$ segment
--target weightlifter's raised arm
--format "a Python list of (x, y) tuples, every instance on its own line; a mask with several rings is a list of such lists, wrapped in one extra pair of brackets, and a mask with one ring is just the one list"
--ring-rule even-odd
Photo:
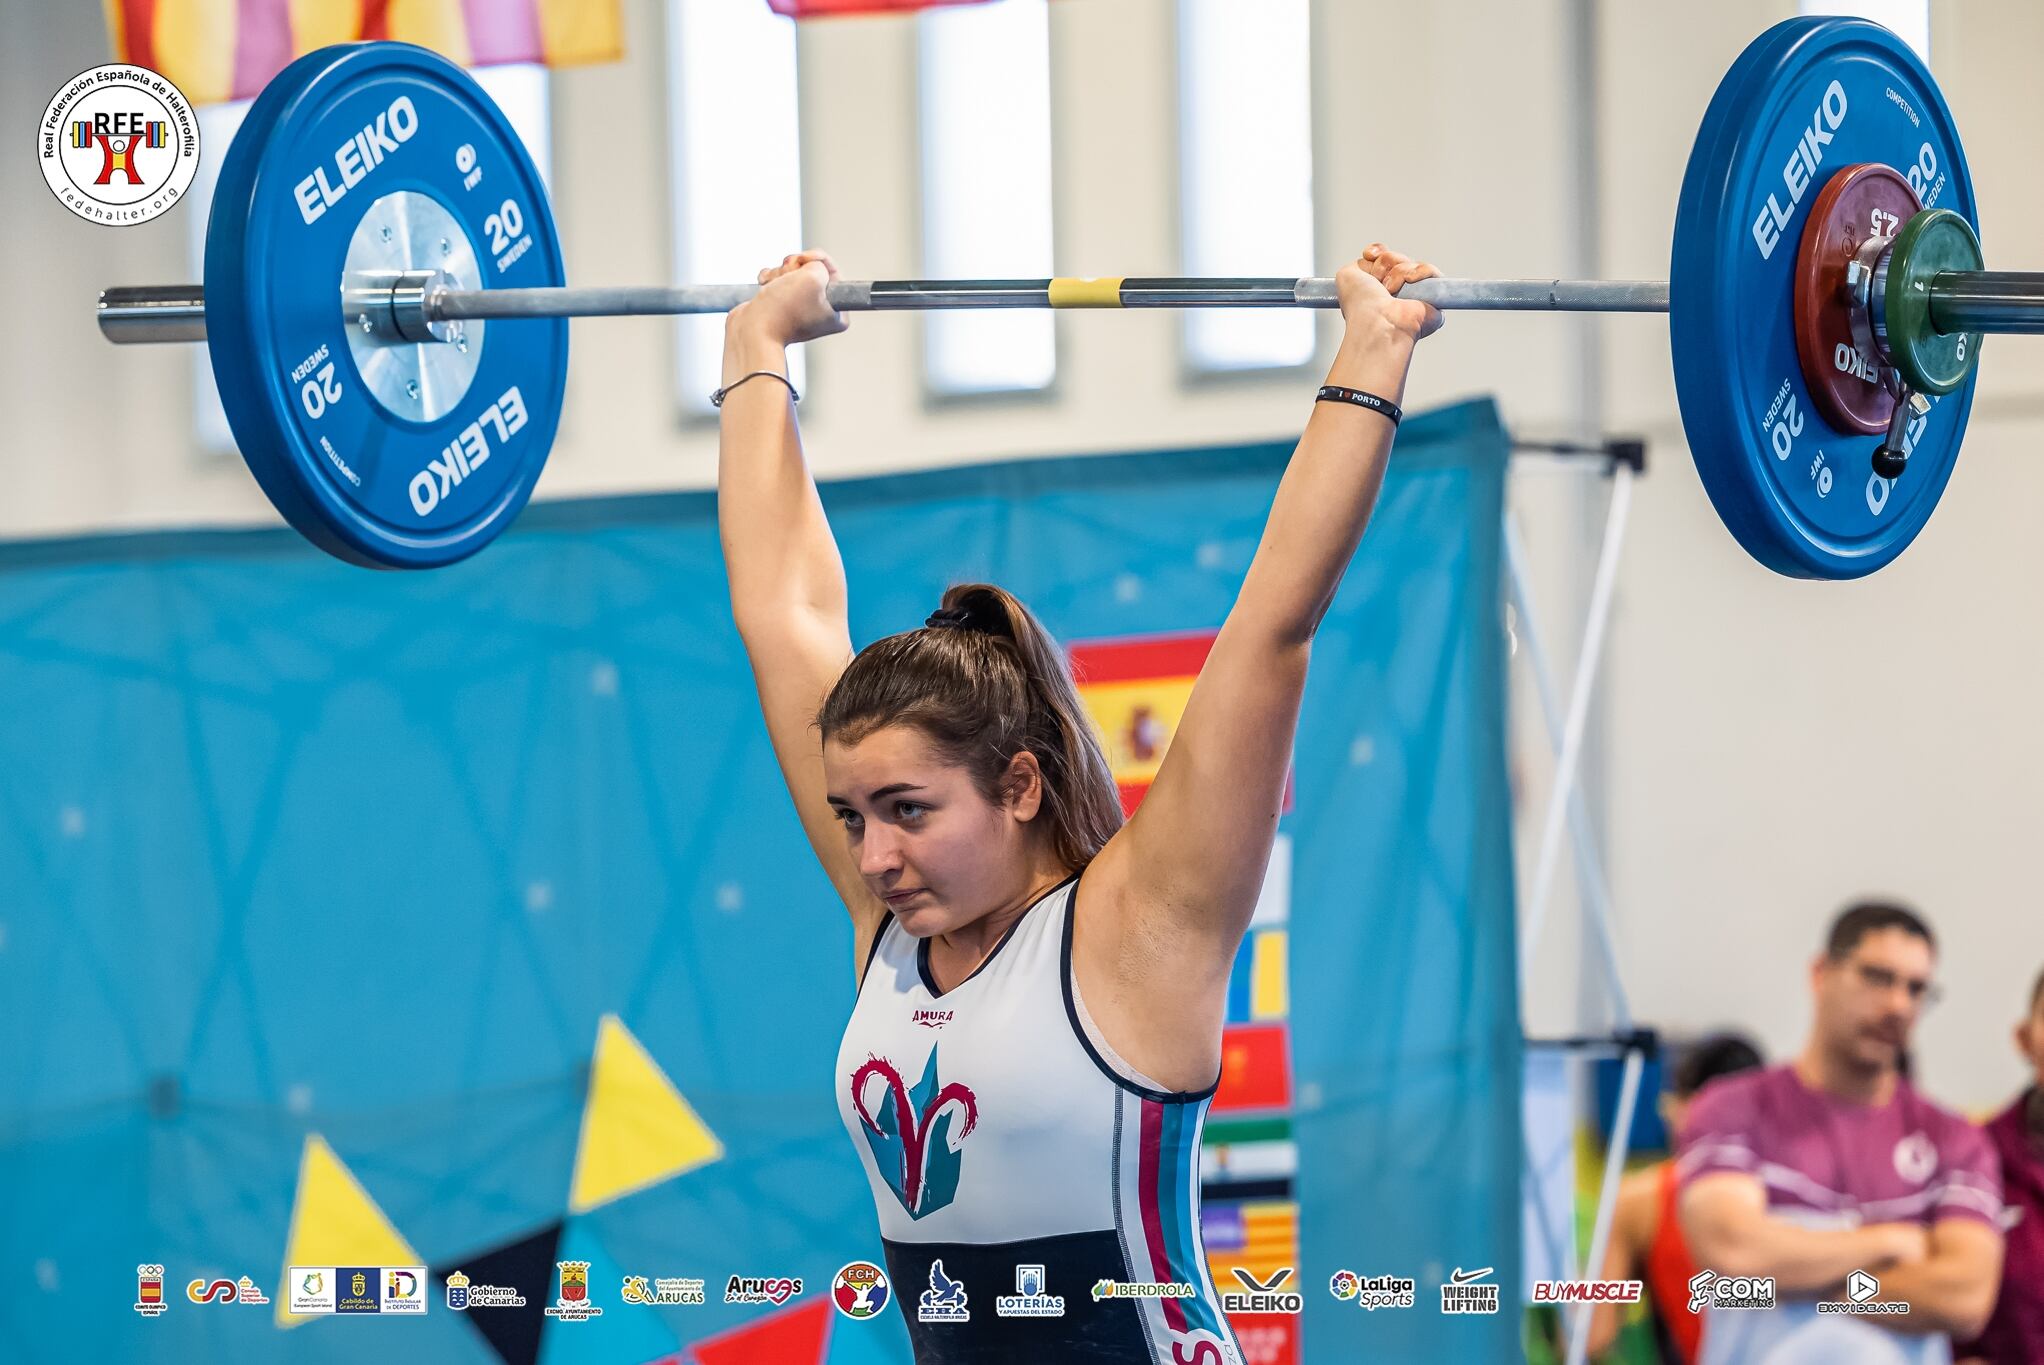
[(718, 520), (734, 618), (747, 651), (775, 753), (808, 839), (854, 919), (856, 962), (887, 912), (862, 879), (828, 803), (819, 742), (811, 725), (824, 698), (851, 658), (846, 581), (842, 561), (802, 448), (788, 368), (787, 346), (845, 330), (845, 317), (830, 308), (823, 291), (837, 272), (826, 253), (811, 251), (785, 257), (778, 266), (760, 271), (761, 294), (728, 314), (720, 395), (721, 427), (718, 474)]

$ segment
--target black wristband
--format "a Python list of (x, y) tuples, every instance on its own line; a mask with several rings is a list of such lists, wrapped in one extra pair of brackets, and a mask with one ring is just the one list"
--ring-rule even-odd
[(1375, 411), (1386, 417), (1395, 428), (1401, 422), (1402, 412), (1399, 406), (1377, 395), (1365, 391), (1334, 385), (1325, 385), (1318, 390), (1316, 401), (1341, 401)]

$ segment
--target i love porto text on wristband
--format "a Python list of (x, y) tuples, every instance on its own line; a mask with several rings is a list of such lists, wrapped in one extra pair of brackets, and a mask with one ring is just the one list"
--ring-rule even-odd
[(1336, 385), (1325, 385), (1318, 390), (1316, 401), (1338, 401), (1348, 403), (1375, 411), (1386, 417), (1395, 428), (1401, 420), (1402, 412), (1397, 404), (1369, 392)]

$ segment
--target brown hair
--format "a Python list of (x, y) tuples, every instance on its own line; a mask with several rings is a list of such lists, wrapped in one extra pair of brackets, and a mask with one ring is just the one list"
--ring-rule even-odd
[(945, 761), (966, 768), (980, 794), (991, 803), (1001, 803), (1000, 781), (1014, 756), (1025, 749), (1036, 757), (1045, 791), (1039, 818), (1055, 857), (1073, 871), (1085, 867), (1124, 822), (1118, 793), (1100, 744), (1080, 702), (1064, 652), (1035, 616), (1016, 597), (990, 584), (960, 584), (945, 591), (940, 608), (923, 627), (880, 639), (859, 652), (832, 687), (816, 720), (824, 739), (851, 744), (888, 725), (912, 725), (925, 735)]
[(1826, 953), (1833, 960), (1842, 961), (1849, 956), (1867, 934), (1890, 929), (1897, 929), (1919, 938), (1935, 953), (1937, 944), (1931, 929), (1919, 915), (1908, 907), (1892, 901), (1868, 900), (1849, 905), (1835, 917), (1827, 934)]

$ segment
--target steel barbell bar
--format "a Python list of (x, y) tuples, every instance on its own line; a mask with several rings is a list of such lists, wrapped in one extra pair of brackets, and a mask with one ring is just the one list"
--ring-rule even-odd
[[(1102, 279), (1020, 279), (841, 281), (827, 287), (828, 300), (840, 311), (909, 311), (970, 308), (1026, 308), (1337, 307), (1336, 281), (1325, 277), (1129, 277)], [(409, 287), (423, 296), (392, 340), (429, 340), (416, 333), (435, 323), (485, 319), (712, 314), (729, 311), (759, 293), (758, 285), (555, 287), (472, 290), (418, 286), (416, 273), (391, 279), (392, 296)], [(1669, 291), (1665, 281), (1591, 281), (1434, 278), (1411, 284), (1404, 296), (1424, 300), (1442, 308), (1485, 311), (1667, 312)], [(126, 344), (205, 340), (204, 288), (199, 285), (112, 287), (101, 292), (97, 312), (100, 329), (110, 341)], [(343, 281), (342, 293), (360, 304), (364, 287)], [(381, 303), (400, 319), (406, 314), (395, 298)]]
[[(1338, 305), (1335, 282), (1329, 277), (1127, 277), (1116, 279), (1010, 279), (843, 281), (828, 286), (827, 297), (839, 311), (913, 311), (947, 309), (1276, 307), (1334, 308)], [(415, 311), (425, 324), (486, 319), (713, 314), (727, 312), (758, 294), (758, 285), (567, 287), (483, 290), (428, 287)], [(1669, 310), (1667, 281), (1434, 278), (1413, 283), (1402, 295), (1448, 310), (1616, 313), (1663, 313)], [(2044, 334), (2044, 272), (1941, 272), (1929, 284), (1929, 313), (1938, 333)], [(108, 341), (125, 344), (203, 341), (205, 336), (204, 287), (195, 285), (112, 287), (100, 292), (97, 321)], [(422, 341), (433, 338), (403, 329), (391, 340)]]

